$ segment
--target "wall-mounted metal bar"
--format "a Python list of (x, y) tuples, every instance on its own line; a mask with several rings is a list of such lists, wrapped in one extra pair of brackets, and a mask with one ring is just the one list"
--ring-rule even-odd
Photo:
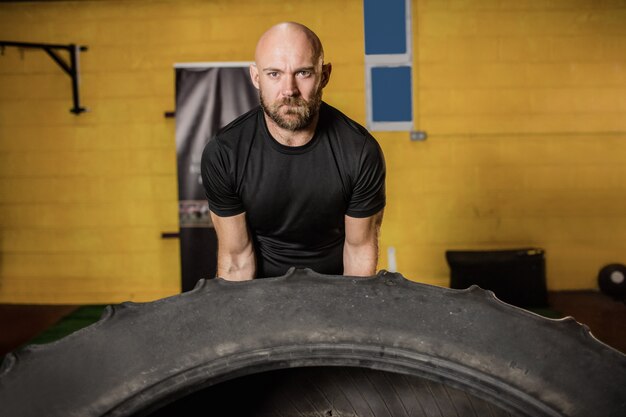
[[(61, 68), (64, 72), (70, 76), (72, 83), (73, 106), (69, 111), (77, 115), (88, 110), (80, 105), (79, 84), (79, 60), (80, 52), (89, 50), (86, 46), (80, 46), (73, 44), (64, 45), (56, 44), (30, 43), (24, 42), (0, 41), (0, 48), (11, 47), (41, 49), (45, 51)], [(69, 62), (59, 55), (58, 50), (69, 52)]]

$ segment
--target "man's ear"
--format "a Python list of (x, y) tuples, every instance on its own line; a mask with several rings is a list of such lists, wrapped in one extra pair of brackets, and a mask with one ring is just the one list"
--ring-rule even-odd
[(328, 64), (323, 64), (322, 69), (322, 78), (321, 85), (323, 89), (327, 84), (328, 84), (332, 70), (332, 64), (330, 63), (326, 63)]
[(255, 88), (259, 89), (259, 74), (258, 69), (255, 63), (252, 63), (249, 68), (251, 80)]

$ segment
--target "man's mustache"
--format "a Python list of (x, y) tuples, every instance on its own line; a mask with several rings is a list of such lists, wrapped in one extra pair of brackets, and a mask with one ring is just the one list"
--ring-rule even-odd
[(306, 105), (306, 101), (300, 97), (288, 97), (282, 99), (280, 104), (282, 105), (293, 106), (297, 106), (301, 107)]

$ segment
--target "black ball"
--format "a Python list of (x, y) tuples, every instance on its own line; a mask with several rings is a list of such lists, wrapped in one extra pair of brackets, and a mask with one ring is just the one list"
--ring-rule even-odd
[(619, 300), (626, 300), (626, 266), (619, 264), (610, 264), (605, 266), (599, 271), (598, 282), (601, 291), (607, 295)]

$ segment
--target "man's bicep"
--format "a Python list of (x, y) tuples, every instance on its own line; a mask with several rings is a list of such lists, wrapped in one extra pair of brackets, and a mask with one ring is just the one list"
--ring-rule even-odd
[(362, 218), (369, 217), (376, 214), (385, 207), (386, 202), (385, 189), (386, 168), (383, 154), (377, 142), (372, 138), (366, 144), (360, 159), (357, 174), (352, 185), (350, 200), (346, 214), (353, 217)]
[(228, 152), (220, 147), (216, 138), (208, 142), (202, 154), (201, 165), (201, 172), (202, 182), (208, 202), (212, 212), (224, 217), (239, 214), (244, 211), (243, 204), (234, 186), (234, 181), (231, 177), (230, 161), (231, 157)]

